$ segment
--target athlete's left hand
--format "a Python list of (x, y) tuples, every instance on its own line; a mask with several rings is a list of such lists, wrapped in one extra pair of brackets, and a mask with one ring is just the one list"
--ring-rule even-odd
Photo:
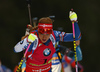
[(75, 12), (71, 11), (70, 10), (69, 15), (70, 20), (75, 22), (76, 20), (77, 22), (77, 14)]

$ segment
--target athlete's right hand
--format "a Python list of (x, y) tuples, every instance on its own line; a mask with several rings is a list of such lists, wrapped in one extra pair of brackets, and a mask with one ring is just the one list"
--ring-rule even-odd
[(28, 37), (28, 42), (32, 42), (31, 43), (35, 41), (36, 38), (37, 40), (37, 36), (36, 35), (31, 33)]

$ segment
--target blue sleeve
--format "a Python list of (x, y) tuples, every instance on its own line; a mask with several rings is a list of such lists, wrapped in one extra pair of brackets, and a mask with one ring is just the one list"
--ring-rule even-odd
[[(67, 33), (59, 31), (54, 31), (55, 37), (56, 37), (56, 41), (61, 41), (68, 42), (73, 41), (73, 33)], [(75, 40), (80, 40), (81, 38), (81, 33), (78, 25), (77, 22), (74, 23), (75, 27), (74, 25), (75, 29)]]
[[(11, 69), (10, 69), (3, 65), (1, 65), (1, 66), (3, 70), (3, 72), (12, 72)], [(1, 72), (1, 71), (0, 70), (0, 72)]]
[[(82, 59), (82, 52), (80, 47), (79, 44), (76, 48), (77, 58), (78, 61), (81, 61)], [(75, 60), (75, 57), (74, 56), (71, 58)]]
[(21, 67), (22, 70), (25, 66), (26, 68), (26, 63), (24, 61)]
[[(6, 71), (7, 67), (3, 65), (1, 65), (2, 69), (5, 71)], [(0, 72), (1, 72), (1, 71), (0, 70)]]

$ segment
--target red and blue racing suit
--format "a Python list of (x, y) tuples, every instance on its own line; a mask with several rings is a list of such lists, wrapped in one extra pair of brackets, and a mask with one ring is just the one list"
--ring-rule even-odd
[[(51, 67), (51, 62), (52, 56), (55, 52), (55, 46), (56, 42), (61, 41), (68, 42), (73, 41), (73, 33), (68, 33), (57, 31), (53, 31), (50, 37), (46, 43), (42, 43), (39, 38), (37, 39), (39, 40), (35, 40), (32, 44), (31, 42), (31, 45), (26, 56), (26, 72), (36, 72), (34, 71), (41, 72), (49, 72)], [(27, 48), (29, 43), (28, 42), (26, 37), (25, 39), (19, 42), (15, 45), (14, 50), (16, 52), (20, 52)], [(81, 38), (81, 33), (79, 28), (77, 22), (75, 22), (75, 40), (80, 40)], [(37, 36), (38, 37), (38, 31), (36, 30), (31, 33), (35, 33)]]

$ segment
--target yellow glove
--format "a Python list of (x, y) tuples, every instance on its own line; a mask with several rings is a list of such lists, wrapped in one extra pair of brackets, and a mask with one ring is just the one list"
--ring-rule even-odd
[(69, 13), (69, 17), (71, 21), (77, 21), (77, 14), (75, 12), (71, 11)]
[(37, 40), (37, 36), (36, 35), (31, 33), (28, 37), (28, 42), (32, 42), (31, 43), (35, 41), (36, 38)]

